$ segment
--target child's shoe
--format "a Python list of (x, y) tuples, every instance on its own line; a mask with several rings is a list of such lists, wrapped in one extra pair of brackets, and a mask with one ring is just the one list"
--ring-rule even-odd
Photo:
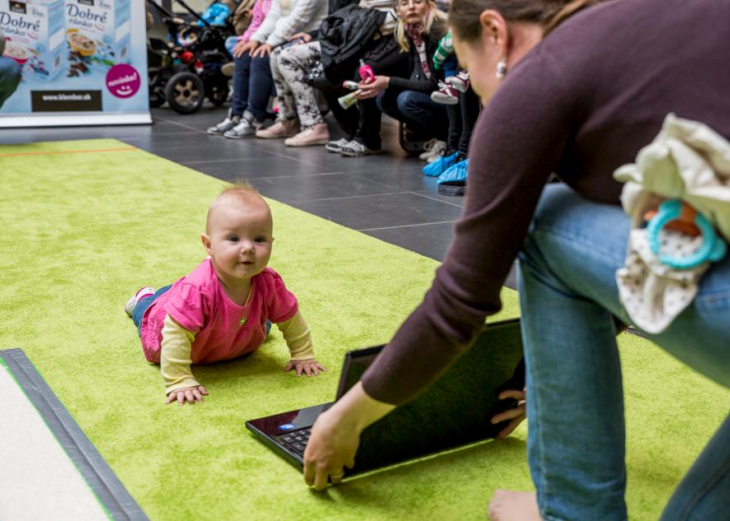
[(439, 81), (439, 89), (431, 93), (431, 98), (434, 102), (447, 105), (455, 105), (459, 103), (458, 93), (457, 89), (452, 86), (441, 81)]
[(466, 70), (461, 70), (457, 75), (446, 78), (445, 82), (460, 92), (465, 93), (469, 89), (470, 83), (469, 74)]
[(453, 164), (458, 161), (459, 153), (457, 152), (453, 152), (445, 151), (437, 160), (423, 167), (422, 171), (424, 175), (432, 177), (438, 177)]
[(423, 161), (427, 161), (433, 157), (434, 158), (440, 156), (442, 152), (444, 152), (447, 146), (446, 142), (435, 139), (428, 141), (425, 146), (426, 150), (419, 155), (419, 159)]
[(126, 303), (124, 308), (126, 313), (131, 317), (137, 304), (141, 298), (154, 295), (156, 291), (153, 287), (143, 287), (134, 294)]
[(220, 123), (207, 129), (207, 133), (213, 135), (222, 135), (228, 131), (232, 129), (240, 123), (240, 116), (231, 116), (231, 111), (229, 111), (225, 119)]
[(468, 172), (469, 159), (467, 158), (455, 163), (440, 175), (437, 181), (438, 189), (438, 194), (453, 196), (464, 196), (466, 189), (466, 183)]

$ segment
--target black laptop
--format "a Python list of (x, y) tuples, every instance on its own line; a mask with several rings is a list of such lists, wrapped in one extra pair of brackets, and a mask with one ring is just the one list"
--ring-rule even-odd
[[(347, 477), (495, 437), (507, 423), (491, 425), (491, 418), (498, 413), (516, 406), (516, 400), (498, 400), (498, 394), (507, 389), (522, 389), (524, 385), (524, 366), (519, 319), (489, 324), (470, 349), (429, 388), (414, 399), (395, 410), (363, 431), (353, 470), (345, 469)], [(246, 426), (263, 442), (297, 468), (303, 469), (303, 455), (311, 428), (318, 416), (335, 402), (319, 405), (274, 415), (246, 422)], [(335, 401), (344, 395), (359, 379), (384, 346), (379, 346), (347, 352), (345, 358)]]

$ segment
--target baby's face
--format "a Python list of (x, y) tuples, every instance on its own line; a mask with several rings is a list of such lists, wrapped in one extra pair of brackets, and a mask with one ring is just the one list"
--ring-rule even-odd
[(203, 235), (203, 242), (217, 272), (225, 285), (234, 284), (248, 279), (262, 272), (268, 264), (272, 251), (273, 235), (273, 226), (271, 213), (267, 204), (261, 199), (250, 197), (245, 202), (238, 198), (229, 196), (218, 201), (212, 209), (208, 222), (208, 233)]

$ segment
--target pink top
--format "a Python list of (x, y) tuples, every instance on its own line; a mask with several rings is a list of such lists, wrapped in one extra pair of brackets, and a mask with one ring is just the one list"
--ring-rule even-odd
[(273, 0), (256, 0), (253, 10), (252, 19), (247, 29), (242, 35), (238, 37), (238, 41), (248, 42), (255, 31), (260, 27), (270, 8)]
[(251, 292), (245, 307), (234, 303), (226, 293), (216, 274), (209, 258), (199, 264), (190, 274), (174, 283), (170, 290), (159, 296), (145, 312), (142, 324), (141, 337), (144, 354), (148, 362), (159, 363), (164, 319), (167, 314), (184, 328), (194, 334), (191, 357), (194, 364), (204, 364), (236, 358), (259, 348), (266, 336), (266, 320), (276, 323), (284, 322), (296, 314), (298, 307), (296, 297), (287, 290), (280, 275), (268, 267), (260, 274), (252, 278)]

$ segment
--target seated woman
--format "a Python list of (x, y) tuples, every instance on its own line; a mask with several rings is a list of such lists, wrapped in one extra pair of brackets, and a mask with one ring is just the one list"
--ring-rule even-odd
[[(383, 113), (403, 122), (424, 141), (434, 137), (443, 141), (447, 139), (449, 125), (447, 112), (444, 105), (432, 101), (430, 95), (438, 86), (439, 74), (433, 65), (432, 60), (440, 40), (446, 32), (445, 15), (437, 9), (433, 0), (398, 0), (397, 9), (399, 20), (395, 31), (395, 35), (402, 52), (408, 52), (409, 59), (408, 78), (380, 75), (376, 75), (375, 80), (369, 83), (359, 83), (360, 92), (359, 99), (365, 100), (377, 97), (377, 105)], [(362, 152), (369, 153), (369, 149)]]
[[(223, 134), (226, 138), (237, 139), (254, 135), (257, 129), (261, 128), (267, 118), (267, 107), (273, 88), (270, 63), (270, 55), (273, 49), (287, 42), (296, 32), (316, 29), (327, 12), (327, 0), (258, 0), (254, 8), (254, 20), (234, 48), (235, 68), (233, 79), (233, 101), (231, 110), (225, 120), (217, 125), (208, 129), (209, 134)], [(258, 18), (262, 20), (259, 26), (255, 26), (259, 5)]]
[[(601, 3), (589, 0), (454, 0), (449, 14), (458, 55), (485, 107), (473, 133), (465, 207), (449, 251), (422, 303), (407, 320), (354, 388), (317, 419), (304, 455), (306, 482), (318, 489), (326, 487), (328, 474), (338, 483), (345, 465), (352, 465), (362, 430), (427, 387), (453, 362), (483, 328), (485, 318), (500, 310), (500, 290), (520, 250), (520, 295), (527, 381), (528, 461), (536, 493), (498, 493), (489, 511), (493, 521), (538, 520), (625, 521), (628, 517), (626, 504), (625, 429), (622, 381), (614, 316), (622, 323), (633, 323), (620, 299), (616, 271), (624, 266), (632, 219), (618, 205), (622, 186), (612, 178), (615, 169), (635, 161), (638, 152), (656, 137), (669, 113), (704, 123), (726, 141), (730, 138), (730, 70), (725, 62), (730, 33), (715, 28), (730, 25), (726, 0), (624, 0)], [(660, 347), (720, 385), (730, 389), (730, 255), (710, 265), (699, 282), (694, 300), (660, 333), (645, 334)], [(726, 418), (665, 506), (662, 520), (726, 519), (730, 508), (730, 417)], [(545, 183), (554, 171), (566, 184)]]
[[(293, 128), (300, 127), (300, 133), (285, 140), (286, 146), (305, 146), (326, 144), (330, 138), (329, 132), (319, 107), (317, 90), (303, 80), (310, 66), (321, 59), (321, 43), (313, 38), (313, 34), (301, 33), (293, 36), (291, 45), (280, 47), (272, 54), (271, 67), (277, 91), (279, 104), (279, 116), (277, 124), (257, 133), (257, 137), (271, 139), (285, 137)], [(395, 5), (395, 0), (361, 0), (358, 4), (359, 8), (368, 9), (391, 10)], [(362, 52), (366, 52), (367, 46), (363, 46)]]

